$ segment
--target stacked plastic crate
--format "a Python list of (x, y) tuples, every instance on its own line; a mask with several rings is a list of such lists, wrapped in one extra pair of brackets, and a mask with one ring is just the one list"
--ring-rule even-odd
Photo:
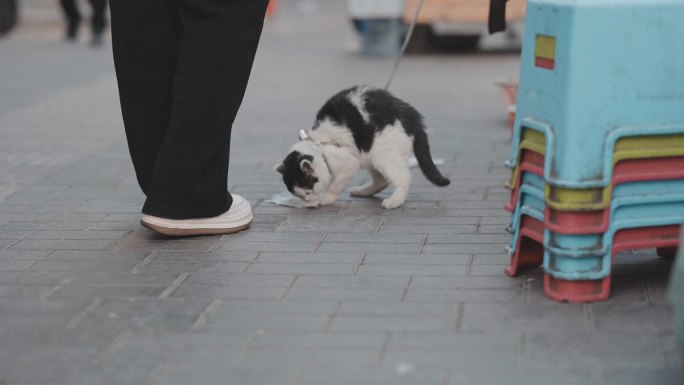
[(684, 219), (684, 22), (684, 2), (676, 0), (531, 0), (528, 4), (511, 156), (506, 164), (513, 169), (508, 186), (513, 192), (506, 208), (512, 212), (509, 275), (514, 275), (522, 268), (544, 266), (544, 291), (549, 297), (560, 301), (583, 302), (607, 299), (609, 295), (612, 258), (621, 251), (655, 247), (662, 256), (673, 256), (679, 243), (679, 228)]

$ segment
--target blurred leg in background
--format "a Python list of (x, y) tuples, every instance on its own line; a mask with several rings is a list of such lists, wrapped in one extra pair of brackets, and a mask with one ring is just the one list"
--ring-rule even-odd
[(0, 0), (0, 37), (1, 37), (10, 32), (15, 26), (17, 22), (18, 18), (18, 11), (17, 4), (16, 0)]
[[(89, 0), (92, 11), (91, 27), (92, 29), (92, 38), (91, 42), (94, 46), (98, 46), (102, 44), (104, 31), (106, 26), (106, 18), (107, 0)], [(76, 41), (82, 17), (79, 9), (77, 0), (59, 0), (67, 22), (66, 37), (67, 41)]]
[(98, 46), (102, 44), (104, 31), (107, 24), (105, 15), (107, 7), (107, 0), (90, 0), (91, 5), (93, 14), (92, 17), (92, 45)]
[(82, 17), (79, 10), (75, 0), (59, 0), (63, 11), (66, 18), (66, 41), (75, 41), (77, 37), (80, 24)]

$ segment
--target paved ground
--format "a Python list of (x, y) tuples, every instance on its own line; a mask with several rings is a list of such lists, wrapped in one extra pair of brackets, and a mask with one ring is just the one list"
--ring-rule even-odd
[(246, 195), (255, 207), (255, 223), (251, 231), (232, 236), (168, 240), (156, 236), (137, 225), (143, 198), (136, 185), (124, 142), (110, 51), (60, 43), (49, 9), (36, 7), (39, 22), (29, 23), (9, 40), (0, 42), (0, 357), (0, 384), (158, 384), (361, 385), (365, 384), (476, 385), (500, 384), (683, 384), (682, 358), (675, 348), (670, 311), (663, 301), (669, 266), (646, 251), (618, 257), (611, 301), (589, 305), (556, 304), (542, 296), (539, 270), (514, 279), (504, 276), (507, 213), (502, 208), (508, 193), (502, 186), (509, 172), (501, 165), (509, 152), (504, 110), (492, 80), (516, 72), (519, 59), (512, 53), (488, 53), (408, 57), (392, 89), (421, 110), (434, 130), (431, 137), (435, 156), (447, 161), (443, 168), (454, 182), (447, 188), (432, 187), (419, 174), (405, 208), (386, 212), (377, 201), (345, 198), (332, 207), (310, 210), (276, 207), (264, 201), (283, 189), (272, 167), (284, 155), (300, 128), (308, 128), (319, 105), (336, 90), (357, 83), (383, 84), (392, 62), (360, 57), (352, 53), (354, 37), (344, 17), (343, 1), (282, 1), (284, 14), (266, 27), (248, 94), (234, 130), (230, 183), (233, 191)]

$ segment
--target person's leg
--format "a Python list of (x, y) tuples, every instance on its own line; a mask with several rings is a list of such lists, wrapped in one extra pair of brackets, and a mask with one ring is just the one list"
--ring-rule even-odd
[(69, 40), (74, 40), (76, 39), (81, 19), (81, 15), (79, 11), (75, 0), (60, 0), (61, 6), (67, 20), (66, 38)]
[(107, 0), (90, 0), (90, 4), (92, 9), (92, 43), (95, 45), (100, 45), (102, 41), (104, 30), (106, 26), (105, 13), (107, 5)]
[(177, 0), (115, 0), (110, 3), (113, 53), (122, 112), (128, 145), (139, 185), (144, 193), (148, 194), (158, 152), (168, 128), (170, 119), (173, 94), (173, 84), (176, 71), (177, 50), (181, 32)]
[(144, 214), (165, 218), (180, 219), (213, 217), (225, 213), (231, 206), (232, 198), (227, 189), (227, 179), (231, 128), (244, 94), (262, 29), (268, 0), (179, 0), (179, 12), (183, 32), (177, 48), (177, 66), (174, 82), (171, 118), (156, 160), (152, 179), (143, 210)]

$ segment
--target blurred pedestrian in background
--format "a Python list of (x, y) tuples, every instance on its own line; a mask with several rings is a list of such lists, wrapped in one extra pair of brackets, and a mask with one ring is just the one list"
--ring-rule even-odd
[[(107, 6), (107, 0), (88, 0), (92, 10), (91, 26), (92, 34), (91, 44), (99, 47), (102, 43), (104, 30), (106, 26), (106, 18), (105, 14)], [(66, 37), (66, 41), (76, 41), (82, 17), (79, 9), (77, 0), (59, 0), (67, 20)]]
[(129, 148), (139, 185), (147, 197), (143, 210), (142, 225), (163, 234), (177, 236), (232, 233), (247, 228), (252, 220), (251, 207), (245, 199), (226, 190), (232, 125), (244, 95), (261, 33), (268, 0), (115, 0), (110, 3), (114, 59), (124, 123)]
[(0, 0), (0, 37), (1, 37), (9, 32), (13, 29), (17, 22), (18, 16), (18, 12), (16, 0)]

